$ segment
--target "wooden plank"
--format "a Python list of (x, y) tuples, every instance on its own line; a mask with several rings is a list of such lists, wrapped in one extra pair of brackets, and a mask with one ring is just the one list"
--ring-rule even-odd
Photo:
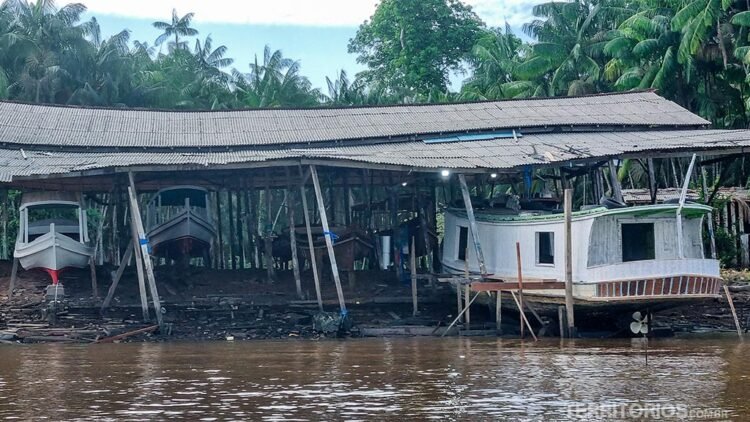
[(130, 184), (129, 191), (131, 206), (131, 222), (134, 223), (141, 249), (144, 267), (150, 291), (158, 325), (163, 328), (163, 318), (158, 290), (156, 284), (153, 267), (148, 248), (148, 243), (141, 218), (139, 207), (137, 200), (133, 172), (128, 173)]
[[(473, 291), (477, 292), (484, 291), (505, 291), (518, 290), (519, 288), (518, 282), (496, 282), (474, 281), (470, 283)], [(556, 281), (554, 282), (523, 281), (523, 290), (527, 291), (538, 290), (561, 290), (565, 289), (565, 283)]]
[(160, 328), (159, 324), (146, 327), (117, 335), (100, 339), (95, 342), (98, 343), (111, 343), (115, 341), (119, 341), (132, 336), (145, 333), (151, 333), (155, 331)]
[(723, 288), (725, 293), (732, 313), (736, 328), (739, 338), (742, 339), (743, 337), (742, 331), (731, 295), (729, 291), (728, 286), (724, 283)]
[(576, 331), (574, 317), (573, 279), (573, 270), (572, 265), (573, 261), (572, 254), (572, 213), (573, 189), (565, 189), (564, 194), (564, 210), (565, 262), (565, 301), (567, 325), (569, 336), (576, 337)]
[(479, 233), (470, 196), (464, 173), (458, 175), (459, 180), (464, 203), (467, 214), (467, 217), (469, 221), (470, 234), (472, 238), (479, 266), (480, 273), (484, 278), (487, 274), (484, 257), (479, 238)]
[[(309, 213), (304, 183), (300, 185), (300, 194), (303, 207), (304, 218), (306, 227), (307, 241), (309, 248), (309, 254), (314, 281), (319, 311), (323, 312), (323, 305), (319, 274), (316, 261)], [(302, 172), (301, 167), (299, 172)]]
[(114, 278), (106, 296), (102, 304), (100, 311), (103, 312), (107, 308), (108, 308), (114, 296), (114, 294), (125, 269), (129, 264), (132, 258), (133, 252), (133, 242), (129, 242)]
[(529, 330), (531, 334), (535, 341), (539, 341), (538, 340), (525, 315), (523, 311), (523, 306), (522, 302), (520, 302), (518, 297), (516, 296), (515, 292), (511, 291), (511, 294), (519, 310), (521, 318), (521, 324), (522, 330), (521, 334), (523, 339), (523, 330), (524, 324)]
[[(467, 302), (466, 306), (456, 317), (446, 329), (445, 331), (441, 336), (441, 337), (445, 336), (456, 323), (457, 322), (461, 319), (464, 313), (468, 310), (470, 306), (473, 302), (481, 293), (476, 293), (473, 298), (469, 301)], [(460, 288), (458, 288), (457, 291), (459, 295), (459, 299), (460, 297)]]

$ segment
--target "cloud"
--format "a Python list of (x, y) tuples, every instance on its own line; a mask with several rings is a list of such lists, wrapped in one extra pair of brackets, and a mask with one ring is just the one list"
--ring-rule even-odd
[[(170, 19), (172, 8), (176, 8), (179, 15), (194, 11), (196, 22), (320, 26), (357, 26), (370, 17), (376, 8), (377, 0), (275, 0), (271, 1), (243, 0), (82, 0), (91, 13), (115, 15), (136, 18), (166, 20)], [(529, 19), (532, 4), (540, 2), (540, 0), (463, 0), (468, 4), (472, 5), (479, 16), (492, 26), (502, 25), (506, 20), (513, 25), (519, 25)]]

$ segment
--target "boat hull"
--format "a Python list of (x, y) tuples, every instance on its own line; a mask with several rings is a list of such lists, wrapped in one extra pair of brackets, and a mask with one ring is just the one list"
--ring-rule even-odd
[(151, 229), (147, 235), (155, 256), (174, 258), (180, 256), (202, 257), (208, 251), (217, 231), (212, 224), (202, 217), (190, 211), (185, 211)]
[(94, 253), (94, 249), (67, 236), (53, 231), (45, 234), (27, 243), (17, 243), (15, 248), (14, 255), (24, 269), (42, 269), (48, 272), (56, 285), (58, 273), (62, 270), (68, 268), (82, 268), (88, 266)]

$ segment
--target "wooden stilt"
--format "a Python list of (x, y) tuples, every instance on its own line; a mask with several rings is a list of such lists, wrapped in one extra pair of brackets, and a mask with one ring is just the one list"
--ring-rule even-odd
[(413, 312), (413, 316), (417, 316), (419, 312), (418, 311), (418, 300), (417, 279), (416, 256), (415, 240), (413, 237), (411, 242), (410, 257), (410, 262), (411, 282), (412, 298)]
[(235, 194), (237, 205), (236, 222), (238, 242), (238, 256), (239, 262), (238, 267), (242, 270), (245, 266), (244, 234), (243, 219), (244, 221), (243, 204), (241, 191), (236, 191)]
[(724, 283), (723, 287), (729, 306), (730, 304), (730, 309), (732, 313), (736, 328), (739, 338), (742, 339), (743, 337), (742, 331), (731, 295), (727, 285)]
[(142, 317), (144, 322), (149, 322), (150, 320), (148, 306), (148, 300), (146, 288), (146, 284), (143, 265), (142, 251), (140, 247), (136, 247), (139, 243), (138, 234), (135, 225), (132, 221), (133, 208), (130, 208), (131, 220), (130, 229), (131, 227), (131, 242), (134, 246), (134, 252), (133, 252), (135, 259), (139, 289), (139, 294), (142, 310)]
[(462, 285), (456, 281), (455, 285), (457, 304), (457, 314), (460, 321), (462, 321), (463, 311), (463, 298)]
[(96, 273), (95, 258), (91, 257), (89, 261), (90, 273), (92, 291), (92, 295), (96, 300), (99, 296), (98, 291), (97, 277)]
[(564, 212), (565, 250), (565, 301), (567, 325), (567, 332), (570, 337), (574, 337), (577, 335), (574, 318), (573, 278), (572, 259), (572, 213), (573, 189), (565, 189), (564, 194)]
[(654, 162), (653, 158), (648, 158), (647, 163), (649, 182), (650, 193), (651, 197), (651, 204), (656, 204), (657, 198), (658, 187), (656, 179), (655, 172)]
[(230, 265), (231, 269), (236, 270), (237, 266), (235, 241), (236, 235), (234, 214), (233, 199), (232, 191), (227, 189), (227, 212), (229, 232), (227, 234), (227, 242), (229, 246), (229, 251)]
[(464, 311), (465, 311), (464, 320), (465, 318), (465, 326), (467, 330), (470, 330), (471, 319), (470, 312), (470, 308), (471, 300), (470, 302), (471, 287), (470, 283), (464, 284), (464, 302), (466, 303)]
[(469, 226), (471, 238), (472, 238), (479, 266), (480, 273), (482, 277), (486, 277), (487, 273), (485, 265), (485, 262), (479, 238), (479, 233), (476, 222), (469, 192), (465, 177), (463, 174), (459, 174), (458, 176), (468, 220), (469, 220)]
[(320, 214), (321, 222), (322, 226), (332, 272), (337, 292), (340, 308), (342, 315), (346, 315), (346, 307), (334, 250), (333, 245), (332, 233), (330, 231), (321, 189), (316, 169), (314, 165), (310, 165), (310, 170)]
[(133, 172), (129, 172), (129, 192), (131, 207), (131, 221), (134, 225), (136, 230), (141, 250), (146, 275), (149, 286), (157, 322), (161, 329), (164, 329), (163, 318), (159, 295), (153, 270), (153, 265), (149, 253), (149, 247), (143, 226), (136, 194)]
[(117, 287), (126, 267), (128, 266), (132, 258), (133, 254), (133, 242), (129, 242), (117, 271), (114, 277), (107, 294), (102, 304), (101, 308), (101, 312), (108, 308), (114, 296)]
[(2, 259), (9, 259), (7, 228), (8, 230), (8, 213), (9, 209), (8, 198), (8, 192), (5, 188), (2, 191)]
[[(311, 269), (313, 273), (315, 288), (319, 311), (323, 312), (322, 293), (321, 294), (320, 278), (316, 261), (309, 213), (307, 199), (303, 180), (303, 182), (300, 186), (300, 195), (303, 207), (304, 219), (305, 221), (307, 238), (309, 249), (309, 254), (311, 265)], [(301, 167), (299, 172), (302, 173)]]
[[(709, 236), (710, 244), (711, 258), (716, 259), (717, 255), (714, 228), (714, 224), (713, 211), (708, 214), (707, 219), (707, 224)], [(708, 196), (707, 179), (705, 167), (701, 166), (702, 188), (703, 193), (704, 201), (708, 201)], [(705, 204), (711, 206), (710, 202)]]
[[(519, 311), (522, 317), (520, 324), (520, 332), (521, 338), (524, 338), (525, 334), (524, 322), (525, 318), (525, 314), (523, 306), (523, 283), (522, 268), (520, 248), (520, 243), (516, 241), (517, 263), (518, 291), (519, 296), (517, 300)], [(512, 298), (516, 299), (515, 294)]]
[[(295, 207), (296, 205), (294, 192), (289, 186), (285, 191), (285, 198), (287, 205), (287, 212), (289, 224), (290, 245), (292, 261), (292, 268), (296, 287), (297, 295), (300, 299), (303, 297), (299, 264), (296, 239), (295, 222)], [(287, 166), (286, 171), (287, 181), (291, 180), (289, 168)]]
[(565, 307), (563, 306), (558, 306), (558, 317), (559, 329), (560, 337), (563, 338), (567, 337), (566, 331), (567, 325), (565, 321)]
[(224, 252), (224, 245), (223, 236), (222, 225), (221, 198), (221, 190), (216, 190), (216, 210), (217, 232), (218, 236), (217, 249), (217, 269), (226, 269), (226, 264)]
[[(470, 306), (476, 299), (480, 293), (476, 293), (471, 300), (467, 302), (467, 306), (460, 311), (456, 317), (446, 329), (440, 337), (444, 337), (450, 330), (463, 316), (465, 312), (467, 312)], [(457, 291), (459, 294), (459, 299), (460, 297), (461, 291), (460, 287), (457, 287)], [(486, 293), (490, 294), (487, 291)]]
[(10, 280), (8, 294), (8, 298), (12, 297), (12, 294), (16, 284), (18, 271), (19, 259), (14, 257), (13, 260)]
[(264, 193), (265, 207), (266, 209), (264, 223), (265, 223), (264, 232), (265, 260), (268, 282), (273, 282), (275, 279), (275, 272), (273, 256), (272, 238), (273, 232), (273, 223), (271, 219), (272, 211), (272, 200), (270, 186), (270, 182), (267, 174), (266, 185)]
[[(516, 304), (521, 312), (520, 312), (522, 328), (524, 325), (528, 328), (530, 333), (536, 342), (538, 340), (526, 317), (525, 313), (522, 311), (523, 307), (522, 301), (520, 301), (520, 297), (517, 297), (512, 290), (510, 292)], [(523, 339), (523, 334), (522, 337)]]
[(496, 330), (498, 334), (502, 334), (502, 292), (498, 290), (495, 294), (495, 314)]

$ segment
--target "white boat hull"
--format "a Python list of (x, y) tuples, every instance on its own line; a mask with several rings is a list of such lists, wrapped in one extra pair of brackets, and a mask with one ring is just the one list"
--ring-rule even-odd
[(53, 277), (53, 281), (57, 283), (57, 273), (61, 270), (68, 268), (82, 268), (88, 266), (95, 249), (57, 232), (49, 232), (27, 243), (18, 242), (15, 248), (14, 255), (24, 269), (42, 269), (48, 272)]

